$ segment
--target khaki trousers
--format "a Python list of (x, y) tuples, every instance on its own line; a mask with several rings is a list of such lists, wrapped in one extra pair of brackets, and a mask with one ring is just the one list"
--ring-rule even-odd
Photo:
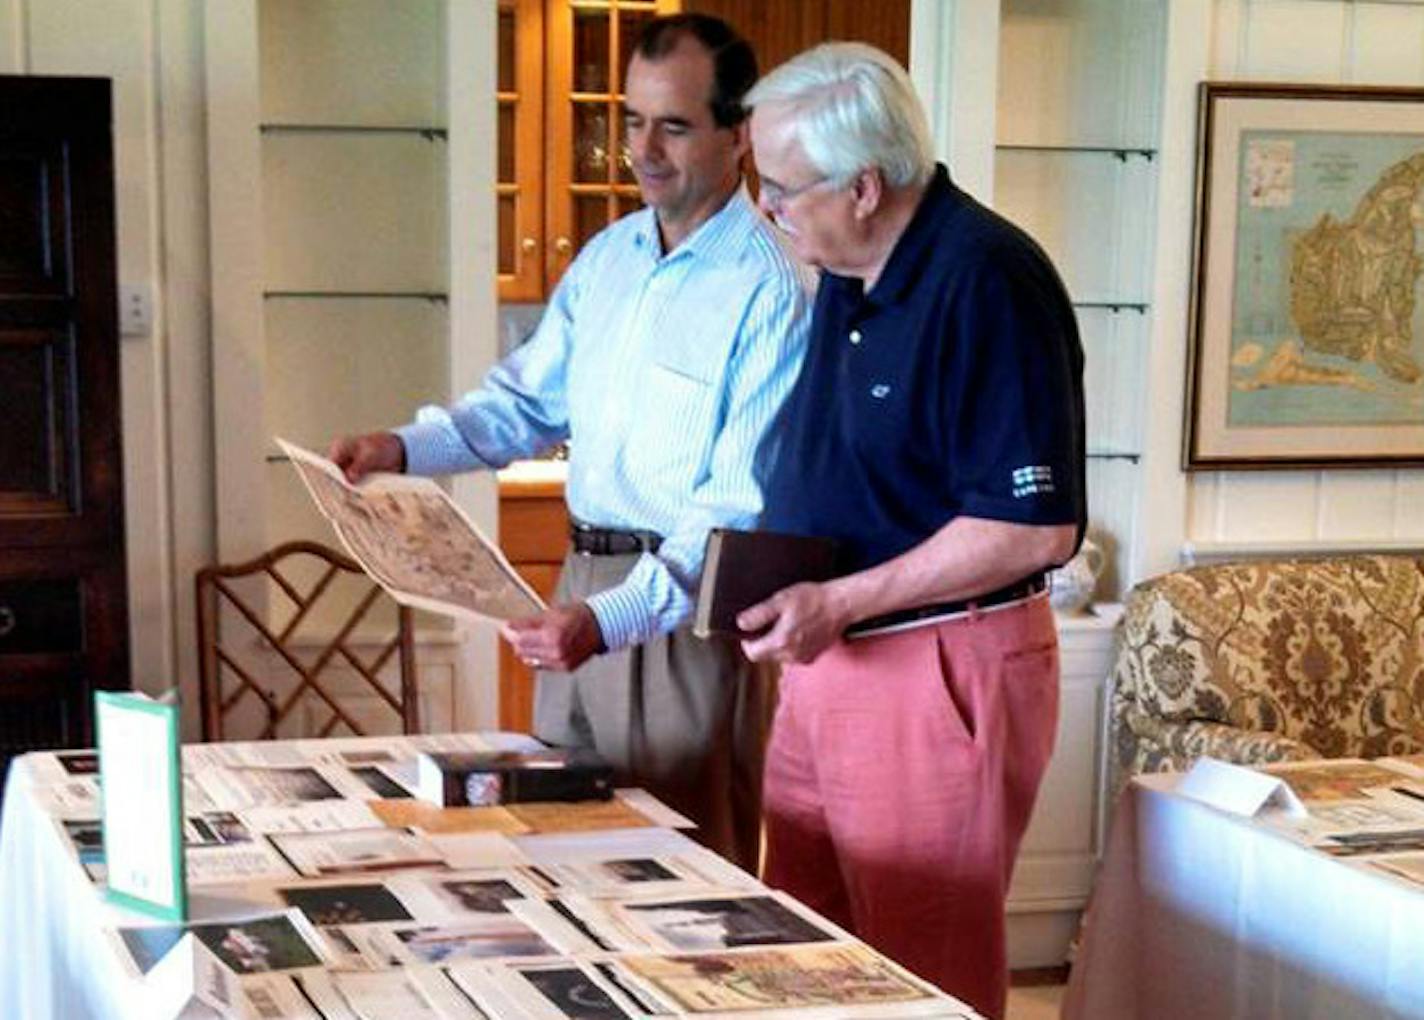
[[(763, 753), (774, 689), (769, 671), (749, 664), (733, 640), (703, 641), (684, 628), (641, 644), (593, 657), (572, 673), (539, 672), (536, 684), (533, 731), (542, 741), (559, 746), (592, 746), (615, 767), (619, 784), (641, 786), (697, 823), (696, 839), (754, 874), (758, 859)], [(575, 602), (622, 582), (639, 555), (591, 556), (571, 552), (566, 558), (554, 601)]]

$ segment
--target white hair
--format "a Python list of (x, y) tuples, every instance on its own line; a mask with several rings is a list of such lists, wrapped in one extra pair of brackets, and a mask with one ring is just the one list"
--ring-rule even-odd
[(779, 65), (756, 83), (743, 102), (748, 108), (766, 104), (787, 104), (793, 112), (796, 136), (804, 152), (816, 169), (837, 184), (845, 184), (862, 169), (879, 167), (889, 185), (899, 187), (926, 182), (933, 173), (935, 163), (926, 115), (906, 71), (893, 58), (873, 46), (852, 42), (835, 42), (818, 45)]

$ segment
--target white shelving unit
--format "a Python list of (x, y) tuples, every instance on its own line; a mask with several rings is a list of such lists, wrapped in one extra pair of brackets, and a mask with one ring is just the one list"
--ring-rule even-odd
[(1054, 260), (1075, 303), (1085, 354), (1090, 528), (1108, 553), (1109, 568), (1099, 584), (1101, 597), (1120, 598), (1131, 575), (1142, 483), (1144, 393), (1148, 346), (1151, 338), (1155, 204), (1159, 162), (1160, 84), (1164, 61), (1167, 0), (1056, 0), (1001, 0), (993, 194), (994, 207), (1034, 236)]
[[(338, 435), (399, 425), (422, 404), (446, 401), (475, 381), (498, 347), (494, 332), (493, 253), (484, 229), (493, 236), (494, 10), (471, 0), (209, 0), (205, 12), (210, 164), (226, 172), (211, 175), (212, 267), (218, 557), (231, 563), (296, 537), (335, 543), (289, 465), (274, 455), (273, 434), (322, 451)], [(429, 617), (419, 626), (424, 721), (430, 729), (493, 723), (494, 638)], [(494, 484), (456, 483), (456, 496), (482, 525), (494, 530)], [(461, 690), (460, 673), (479, 678), (480, 690)]]

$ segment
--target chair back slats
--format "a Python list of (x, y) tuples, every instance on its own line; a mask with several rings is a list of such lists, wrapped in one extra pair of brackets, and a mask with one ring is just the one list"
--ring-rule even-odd
[[(354, 690), (364, 702), (390, 711), (406, 734), (419, 731), (412, 613), (407, 607), (395, 605), (393, 626), (377, 620), (372, 611), (389, 597), (378, 585), (367, 583), (353, 604), (348, 601), (356, 585), (339, 583), (346, 577), (365, 579), (357, 563), (342, 554), (312, 541), (285, 543), (245, 563), (209, 566), (195, 577), (204, 739), (251, 739), (255, 734), (225, 732), (233, 714), (242, 709), (249, 692), (257, 696), (266, 718), (260, 722), (262, 739), (277, 736), (285, 724), (296, 724), (303, 706), (318, 710), (324, 721), (303, 715), (316, 736), (329, 736), (341, 726), (360, 736), (368, 731), (342, 698)], [(284, 597), (289, 613), (285, 617), (239, 590), (238, 581), (267, 583), (267, 594)], [(289, 568), (292, 558), (314, 558), (321, 572), (309, 584), (299, 580), (303, 572)], [(222, 637), (223, 619), (245, 633), (242, 640)], [(398, 688), (395, 692), (381, 674), (393, 672)], [(332, 616), (326, 605), (339, 606), (344, 615)], [(275, 666), (282, 676), (267, 679)]]

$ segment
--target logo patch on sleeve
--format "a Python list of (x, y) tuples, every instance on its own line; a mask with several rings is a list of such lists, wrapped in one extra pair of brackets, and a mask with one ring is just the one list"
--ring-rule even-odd
[(1029, 496), (1052, 493), (1055, 489), (1051, 467), (1044, 465), (1018, 467), (1012, 471), (1012, 495), (1016, 498), (1024, 498)]

